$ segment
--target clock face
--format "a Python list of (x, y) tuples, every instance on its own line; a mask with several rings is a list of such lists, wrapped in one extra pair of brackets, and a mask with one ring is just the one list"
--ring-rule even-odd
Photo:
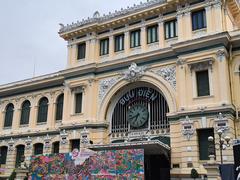
[(128, 121), (132, 127), (138, 128), (139, 127), (143, 126), (148, 119), (149, 114), (148, 109), (147, 107), (141, 104), (138, 104), (131, 106), (129, 110), (128, 111), (127, 118), (128, 116)]

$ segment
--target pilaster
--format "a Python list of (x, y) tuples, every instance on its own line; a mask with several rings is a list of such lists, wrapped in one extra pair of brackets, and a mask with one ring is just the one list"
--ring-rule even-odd
[(185, 27), (184, 26), (184, 17), (183, 19), (184, 14), (181, 10), (181, 8), (178, 8), (177, 15), (178, 30), (178, 40), (179, 42), (184, 40), (184, 36), (185, 38), (184, 33), (185, 35), (184, 31)]
[(165, 46), (164, 30), (164, 24), (163, 17), (164, 16), (160, 15), (160, 19), (158, 23), (159, 29), (158, 35), (159, 39), (159, 46), (160, 48), (164, 48)]
[(111, 35), (109, 37), (109, 55), (110, 59), (113, 58), (114, 54), (114, 37), (112, 33), (112, 29), (111, 31)]
[(212, 33), (213, 31), (213, 18), (212, 7), (210, 3), (208, 1), (205, 6), (206, 15), (207, 27), (207, 33)]
[(141, 27), (141, 39), (140, 37), (141, 41), (141, 47), (142, 51), (145, 51), (146, 49), (147, 43), (147, 39), (146, 41), (147, 37), (146, 26), (144, 21), (143, 20)]
[(128, 29), (128, 26), (126, 26), (126, 29), (124, 33), (124, 48), (125, 50), (124, 51), (126, 56), (129, 54), (130, 50), (130, 33)]
[(21, 113), (21, 109), (17, 107), (16, 108), (15, 106), (13, 115), (12, 128), (14, 130), (19, 129), (20, 119)]
[(220, 1), (215, 1), (217, 2), (213, 5), (214, 19), (215, 24), (214, 25), (215, 29), (213, 30), (216, 32), (222, 32), (223, 30), (223, 22), (222, 7), (222, 2)]
[[(192, 28), (191, 26), (192, 22), (191, 17), (191, 13), (190, 6), (186, 11), (185, 9), (184, 17), (184, 21), (183, 25), (185, 30), (185, 35), (184, 35), (187, 40), (191, 39), (192, 37)], [(180, 35), (179, 33), (178, 38)]]
[(216, 54), (217, 58), (218, 70), (219, 75), (217, 76), (222, 78), (219, 80), (219, 84), (220, 98), (222, 102), (222, 104), (230, 104), (230, 81), (228, 68), (227, 55), (225, 51), (223, 50), (218, 50)]

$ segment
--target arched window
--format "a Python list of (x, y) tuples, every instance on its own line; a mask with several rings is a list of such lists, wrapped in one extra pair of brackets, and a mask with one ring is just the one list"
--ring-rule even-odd
[(6, 164), (7, 155), (8, 149), (8, 147), (7, 146), (4, 146), (0, 147), (0, 164)]
[(38, 155), (43, 154), (43, 144), (41, 143), (36, 143), (38, 144), (34, 144), (34, 155)]
[(20, 145), (16, 146), (16, 158), (15, 167), (19, 167), (21, 164), (22, 159), (24, 155), (25, 147), (24, 145)]
[(56, 120), (62, 120), (63, 108), (64, 95), (62, 94), (58, 96), (56, 103)]
[(14, 109), (14, 105), (11, 103), (12, 104), (8, 104), (6, 108), (5, 119), (4, 123), (4, 127), (11, 127), (12, 126), (13, 116)]
[(28, 101), (24, 101), (24, 103), (22, 105), (21, 117), (20, 121), (20, 125), (28, 124), (29, 123), (30, 109), (30, 105), (31, 105), (29, 101), (27, 100)]
[(48, 108), (48, 99), (45, 97), (44, 97), (40, 99), (39, 103), (38, 112), (38, 116), (37, 123), (46, 122), (47, 122)]

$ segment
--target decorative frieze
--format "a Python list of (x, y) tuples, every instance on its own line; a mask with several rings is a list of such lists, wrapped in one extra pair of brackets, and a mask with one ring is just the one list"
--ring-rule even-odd
[(183, 136), (187, 138), (187, 140), (191, 140), (190, 139), (193, 135), (195, 131), (193, 122), (192, 122), (188, 116), (187, 115), (185, 119), (182, 123), (182, 132)]
[(170, 84), (173, 88), (174, 89), (176, 90), (176, 67), (174, 66), (168, 66), (155, 70), (153, 70), (153, 72), (160, 76)]
[(61, 144), (66, 144), (67, 143), (67, 139), (68, 135), (65, 129), (64, 129), (60, 132), (60, 136), (61, 140), (60, 139)]
[(213, 61), (214, 60), (210, 59), (208, 60), (207, 60), (200, 62), (193, 63), (189, 64), (189, 67), (192, 74), (193, 71), (197, 71), (206, 70), (210, 68), (212, 72), (213, 68)]
[(28, 136), (26, 140), (25, 141), (26, 145), (26, 149), (30, 150), (32, 147), (32, 139)]
[(8, 150), (10, 151), (14, 151), (14, 146), (15, 142), (12, 137), (8, 142)]
[(220, 112), (215, 120), (214, 119), (215, 127), (216, 131), (221, 130), (224, 132), (228, 130), (229, 130), (228, 119), (221, 113)]
[(224, 50), (218, 50), (216, 53), (217, 60), (221, 61), (220, 62), (224, 60), (226, 57), (226, 55)]

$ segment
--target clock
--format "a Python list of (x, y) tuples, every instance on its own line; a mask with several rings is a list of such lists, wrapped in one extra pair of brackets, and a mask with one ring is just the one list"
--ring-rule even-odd
[(129, 110), (128, 111), (127, 115), (128, 121), (132, 127), (137, 128), (141, 127), (142, 126), (147, 122), (145, 121), (148, 121), (149, 114), (148, 109), (145, 105), (140, 104), (136, 104), (132, 106), (131, 106)]

